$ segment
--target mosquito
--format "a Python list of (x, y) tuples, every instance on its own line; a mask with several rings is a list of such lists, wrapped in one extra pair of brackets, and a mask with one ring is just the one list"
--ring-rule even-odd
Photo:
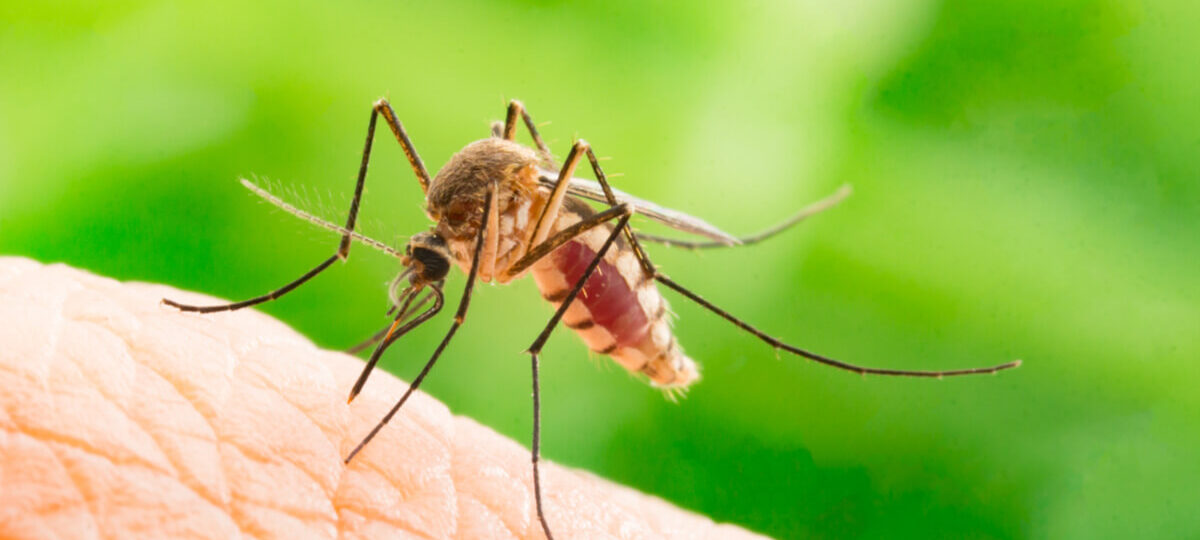
[[(697, 218), (612, 189), (589, 143), (576, 140), (559, 167), (522, 102), (510, 100), (505, 121), (492, 123), (490, 137), (469, 143), (432, 178), (390, 104), (382, 98), (373, 105), (353, 196), (345, 225), (339, 226), (302, 211), (248, 181), (241, 181), (252, 191), (289, 212), (342, 235), (335, 253), (295, 280), (267, 294), (239, 302), (208, 306), (183, 305), (165, 298), (162, 302), (183, 311), (205, 313), (235, 310), (278, 299), (350, 255), (351, 242), (357, 240), (398, 258), (404, 268), (389, 285), (392, 322), (356, 349), (375, 346), (349, 394), (350, 402), (359, 394), (383, 353), (402, 336), (437, 315), (445, 305), (444, 283), (453, 264), (468, 276), (453, 319), (441, 342), (395, 405), (344, 459), (348, 464), (389, 422), (421, 384), (465, 320), (476, 281), (507, 283), (531, 274), (543, 298), (556, 307), (553, 315), (526, 351), (531, 357), (533, 412), (531, 459), (537, 516), (546, 538), (554, 538), (544, 513), (539, 467), (541, 419), (539, 357), (546, 342), (559, 323), (575, 331), (587, 346), (667, 392), (680, 392), (699, 380), (698, 365), (684, 353), (672, 332), (667, 303), (657, 285), (665, 286), (777, 349), (842, 370), (863, 374), (936, 378), (994, 373), (1021, 365), (1019, 360), (988, 367), (941, 371), (919, 371), (865, 367), (837, 360), (780, 341), (722, 309), (666, 276), (651, 261), (642, 246), (645, 241), (693, 250), (744, 245), (760, 242), (834, 205), (850, 193), (847, 187), (809, 206), (775, 226), (756, 235), (737, 238)], [(381, 115), (397, 139), (425, 195), (425, 213), (436, 225), (411, 237), (403, 252), (355, 232), (377, 121)], [(705, 240), (678, 240), (634, 232), (628, 221), (636, 214)], [(524, 124), (537, 148), (515, 142), (519, 122)], [(585, 155), (596, 181), (573, 177)], [(583, 200), (599, 202), (606, 207), (598, 211)]]

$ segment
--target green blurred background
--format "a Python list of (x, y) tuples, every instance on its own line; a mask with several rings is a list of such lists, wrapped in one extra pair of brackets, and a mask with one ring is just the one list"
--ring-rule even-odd
[[(157, 2), (3, 3), (0, 19), (0, 252), (64, 262), (124, 280), (159, 281), (237, 300), (289, 281), (331, 252), (337, 239), (261, 204), (236, 183), (247, 174), (334, 195), (301, 197), (341, 220), (373, 99), (388, 96), (431, 169), (486, 131), (510, 97), (524, 99), (560, 157), (575, 136), (589, 139), (621, 189), (700, 216), (732, 232), (754, 231), (849, 182), (856, 193), (836, 209), (765, 245), (701, 254), (654, 249), (654, 259), (671, 276), (775, 335), (847, 361), (897, 368), (956, 368), (1024, 358), (1025, 367), (1002, 375), (941, 381), (859, 377), (782, 355), (672, 294), (681, 344), (703, 365), (704, 380), (678, 405), (586, 350), (571, 332), (557, 331), (543, 361), (545, 455), (663, 497), (684, 507), (778, 537), (918, 537), (1167, 538), (1200, 536), (1200, 398), (1200, 247), (1200, 76), (1197, 2), (862, 0), (843, 3), (448, 2), (264, 3)], [(551, 313), (528, 282), (478, 289), (468, 324), (423, 387), (455, 410), (527, 443), (530, 417), (527, 346)], [(384, 323), (385, 284), (399, 265), (359, 245), (350, 259), (283, 301), (262, 307), (328, 348), (348, 347)], [(365, 231), (397, 245), (425, 227), (420, 191), (398, 147), (386, 136), (378, 140), (364, 208)], [(385, 367), (411, 379), (449, 322), (444, 316), (392, 349)]]

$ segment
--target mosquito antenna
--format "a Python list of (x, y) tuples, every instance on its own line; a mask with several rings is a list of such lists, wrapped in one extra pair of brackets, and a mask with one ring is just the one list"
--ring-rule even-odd
[(403, 257), (404, 253), (389, 246), (382, 242), (353, 231), (349, 231), (345, 228), (320, 218), (297, 207), (287, 202), (263, 188), (246, 179), (241, 179), (242, 185), (261, 198), (281, 209), (316, 226), (344, 235), (348, 234), (354, 239), (366, 245), (397, 258)]
[(940, 371), (906, 370), (872, 368), (855, 365), (830, 358), (788, 344), (768, 335), (760, 330), (736, 317), (659, 273), (654, 279), (665, 285), (762, 340), (776, 349), (781, 349), (823, 364), (862, 375), (870, 374), (875, 375), (935, 378), (981, 374), (990, 374), (1020, 366), (1021, 359), (994, 366)]
[(803, 208), (785, 220), (758, 233), (737, 238), (739, 244), (734, 244), (712, 241), (695, 241), (683, 240), (643, 233), (637, 233), (638, 239), (656, 243), (671, 247), (693, 250), (729, 247), (737, 245), (749, 245), (761, 242), (778, 234), (814, 215), (834, 207), (853, 192), (849, 184), (843, 186), (834, 193)]

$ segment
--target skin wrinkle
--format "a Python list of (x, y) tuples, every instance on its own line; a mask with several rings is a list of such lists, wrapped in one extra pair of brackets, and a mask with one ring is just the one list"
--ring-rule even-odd
[[(14, 423), (14, 427), (18, 429), (32, 440), (55, 443), (62, 446), (74, 448), (84, 453), (98, 457), (116, 465), (129, 466), (140, 466), (155, 471), (163, 472), (162, 468), (153, 463), (142, 459), (137, 459), (137, 454), (130, 454), (134, 459), (126, 458), (122, 459), (118, 455), (107, 452), (87, 443), (82, 439), (70, 437), (63, 433), (47, 429), (39, 429)], [(194, 488), (185, 485), (203, 499), (207, 499), (203, 493), (196, 492)], [(170, 464), (169, 458), (163, 453), (162, 458), (165, 463)], [(158, 444), (147, 432), (147, 439)], [(94, 385), (93, 381), (89, 380), (84, 376), (85, 380)], [(129, 417), (125, 412), (121, 411), (124, 416)], [(131, 420), (132, 424), (139, 425)], [(73, 475), (72, 479), (78, 482)], [(97, 393), (102, 393), (97, 388)], [(55, 457), (60, 457), (56, 452)]]
[[(15, 533), (5, 525), (36, 532), (36, 538), (210, 536), (348, 538), (385, 537), (449, 538), (496, 537), (541, 538), (534, 508), (527, 448), (467, 419), (453, 416), (446, 406), (418, 391), (376, 441), (346, 469), (340, 460), (402, 392), (405, 384), (381, 372), (351, 406), (344, 405), (345, 392), (362, 366), (360, 359), (322, 351), (271, 318), (250, 310), (217, 316), (187, 316), (159, 307), (157, 298), (191, 296), (160, 286), (119, 283), (64, 267), (0, 258), (0, 314), (37, 313), (58, 318), (57, 325), (15, 325), (0, 336), (15, 343), (0, 343), (0, 372), (18, 375), (0, 378), (0, 397), (0, 427), (0, 454), (18, 438), (29, 441), (20, 456), (39, 468), (63, 473), (18, 478), (25, 483), (9, 490), (0, 475), (0, 508), (31, 509), (11, 524), (0, 518), (0, 538)], [(753, 537), (733, 528), (716, 529), (711, 521), (670, 507), (667, 503), (543, 461), (548, 517), (560, 538), (713, 537), (715, 531)], [(106, 403), (136, 439), (116, 443), (117, 454), (91, 445), (107, 426), (85, 422), (88, 403)], [(33, 408), (20, 412), (53, 429), (24, 433), (27, 422), (12, 414), (21, 395), (36, 397)], [(106, 373), (100, 356), (93, 369), (88, 353), (137, 365), (133, 381), (125, 371)], [(217, 449), (216, 469), (191, 466), (205, 444)], [(134, 460), (137, 447), (121, 447), (134, 442), (165, 458), (157, 466)], [(189, 473), (223, 476), (223, 482), (189, 482)], [(82, 341), (112, 337), (114, 342), (90, 349)], [(52, 400), (55, 391), (75, 392), (73, 400)], [(7, 498), (19, 494), (46, 498), (24, 503)], [(88, 519), (69, 519), (72, 507)], [(170, 422), (186, 410), (186, 423)], [(78, 438), (62, 429), (81, 429)], [(131, 392), (132, 400), (111, 392)], [(49, 480), (63, 485), (38, 486)]]
[[(320, 516), (322, 521), (330, 521), (336, 524), (336, 510), (334, 506), (335, 501), (333, 495), (345, 471), (342, 467), (336, 470), (338, 478), (328, 484), (318, 478), (315, 472), (292, 460), (288, 460), (285, 455), (283, 462), (306, 475), (313, 484), (321, 487), (328, 500), (329, 515)], [(224, 440), (219, 436), (220, 432), (213, 426), (213, 430), (217, 432), (217, 443), (234, 446), (243, 457), (256, 461), (265, 465), (273, 465), (280, 462), (261, 455), (249, 448), (238, 447), (235, 440)], [(237, 499), (268, 509), (276, 509), (302, 519), (309, 513), (293, 508), (274, 507), (262, 501), (242, 497)], [(305, 415), (299, 408), (293, 407), (303, 419), (311, 424), (329, 441), (329, 435), (324, 428), (313, 422), (309, 415)], [(279, 397), (281, 402), (290, 403), (277, 388), (268, 388), (267, 378), (258, 378), (263, 384), (259, 388), (272, 390)], [(235, 377), (238, 373), (253, 372), (247, 368), (248, 362), (237, 362), (234, 371)], [(250, 354), (239, 354), (231, 348), (230, 353), (239, 358), (247, 358)], [(330, 449), (336, 452), (337, 447), (330, 442)], [(213, 338), (214, 336), (206, 332), (200, 332), (207, 337)], [(256, 340), (252, 344), (261, 345), (261, 341)], [(209, 422), (206, 415), (199, 415)]]
[[(181, 467), (173, 463), (175, 467), (174, 475), (186, 487), (197, 493), (201, 498), (207, 501), (215, 507), (228, 513), (230, 509), (228, 502), (230, 495), (226, 479), (222, 476), (216, 483), (220, 493), (208, 493), (209, 490), (193, 484), (199, 481), (190, 474), (191, 467)], [(192, 433), (181, 430), (170, 430), (170, 435), (174, 437), (185, 437), (193, 439), (202, 444), (211, 444), (219, 458), (219, 441), (212, 431), (212, 426), (203, 415), (193, 408), (196, 415), (205, 421), (205, 425), (209, 427), (208, 435)], [(149, 367), (141, 366), (144, 370), (171, 389), (181, 402), (190, 404), (166, 379)], [(168, 461), (172, 460), (171, 453), (166, 453)], [(162, 443), (155, 438), (155, 442), (162, 448)]]
[[(497, 527), (501, 528), (504, 534), (504, 538), (517, 538), (516, 533), (507, 527), (507, 526), (494, 510), (483, 502), (468, 494), (460, 498), (460, 512), (465, 508), (464, 514), (470, 513), (468, 517), (464, 519), (471, 519), (471, 525), (476, 525), (482, 522), (494, 523)], [(454, 538), (473, 538), (464, 535), (469, 531), (463, 531), (461, 526)], [(478, 534), (478, 531), (472, 530), (470, 532)], [(494, 528), (489, 529), (494, 532)], [(496, 536), (490, 536), (492, 539)]]
[[(153, 430), (149, 430), (143, 425), (121, 405), (121, 401), (106, 393), (98, 383), (90, 377), (88, 372), (78, 365), (79, 361), (71, 355), (66, 355), (70, 362), (75, 363), (85, 379), (101, 394), (108, 398), (132, 425), (136, 426), (155, 446), (165, 463), (171, 467), (167, 473), (179, 480), (181, 485), (188, 489), (217, 509), (222, 509), (227, 512), (228, 508), (218, 500), (214, 500), (213, 495), (185, 480), (183, 470), (172, 459), (173, 452), (168, 452)], [(195, 436), (183, 431), (174, 431), (173, 436)], [(160, 469), (149, 462), (141, 464), (155, 470)], [(83, 324), (88, 324), (96, 327), (101, 330), (106, 329), (88, 321), (83, 321)], [(161, 375), (149, 368), (145, 369), (162, 380)], [(99, 457), (106, 457), (111, 461), (118, 463), (109, 456), (99, 455)], [(128, 345), (125, 341), (121, 340), (128, 352)]]
[[(263, 387), (272, 390), (285, 403), (292, 407), (295, 411), (308, 420), (322, 435), (330, 450), (335, 452), (339, 451), (339, 445), (334, 441), (331, 426), (323, 426), (318, 423), (309, 415), (304, 414), (305, 409), (289, 398), (288, 394), (281, 391), (271, 378), (250, 370), (246, 370), (254, 373)], [(329, 487), (315, 479), (315, 473), (309, 472), (310, 476), (322, 487), (330, 502), (331, 509), (336, 517), (336, 510), (335, 505), (337, 492), (345, 476), (345, 467), (336, 469), (336, 476)], [(255, 341), (243, 357), (254, 356), (250, 353), (266, 348), (261, 341)], [(344, 438), (346, 433), (336, 433)]]
[[(70, 501), (64, 501), (58, 504), (51, 505), (50, 508), (73, 506), (77, 506), (83, 509), (90, 520), (90, 526), (87, 530), (94, 531), (98, 534), (100, 529), (99, 521), (88, 499), (77, 478), (72, 474), (70, 469), (54, 449), (54, 441), (42, 440), (22, 430), (22, 426), (17, 422), (11, 427), (16, 430), (15, 435), (27, 437), (35, 445), (42, 449), (43, 453), (52, 457), (63, 476), (70, 480), (70, 486), (76, 497)], [(99, 538), (95, 534), (90, 538)]]
[[(521, 479), (514, 476), (512, 468), (515, 464), (521, 468), (516, 474), (522, 474), (525, 469), (520, 462), (502, 462), (504, 452), (496, 452), (489, 454), (474, 453), (469, 451), (476, 446), (473, 436), (468, 434), (456, 442), (452, 455), (462, 465), (455, 469), (452, 476), (467, 479), (474, 479), (477, 485), (491, 483), (523, 486), (519, 483)], [(484, 488), (479, 495), (470, 495), (482, 505), (512, 534), (517, 537), (524, 536), (536, 522), (536, 514), (531, 493), (526, 488), (517, 496), (496, 496)], [(470, 424), (469, 419), (460, 419), (460, 422)], [(518, 520), (510, 524), (509, 520), (514, 518)]]
[[(371, 505), (360, 505), (358, 501), (347, 501), (341, 508), (356, 509), (356, 513), (365, 517), (378, 519), (403, 528), (409, 529), (411, 525), (397, 520), (397, 518)], [(411, 502), (420, 491), (419, 489), (406, 489), (402, 487), (391, 485), (395, 492), (397, 500), (407, 502)], [(367, 471), (377, 473), (378, 476), (385, 478), (389, 475), (377, 466), (371, 465), (367, 467)]]
[[(154, 443), (163, 461), (175, 470), (164, 471), (155, 464), (140, 459), (134, 460), (124, 460), (85, 443), (83, 440), (70, 438), (64, 434), (52, 432), (45, 433), (40, 440), (46, 440), (73, 447), (83, 452), (103, 459), (117, 466), (139, 465), (154, 471), (169, 472), (168, 476), (175, 478), (180, 485), (225, 514), (230, 513), (228, 505), (220, 504), (201, 490), (180, 478), (180, 472), (158, 440), (126, 411), (118, 405), (121, 401), (106, 395), (108, 401), (127, 419), (145, 433), (148, 440)], [(75, 365), (83, 380), (87, 380), (98, 394), (105, 395), (96, 382), (88, 376), (88, 372), (77, 365), (78, 361), (70, 354), (58, 354), (60, 339), (67, 322), (81, 323), (98, 327), (124, 344), (131, 360), (136, 356), (137, 351), (125, 336), (112, 332), (90, 320), (80, 321), (67, 317), (65, 309), (61, 309), (65, 302), (53, 310), (55, 326), (48, 333), (54, 348), (48, 357), (57, 359), (64, 357)], [(168, 385), (185, 402), (190, 403), (180, 390), (169, 378), (158, 372), (146, 362), (137, 362), (141, 367)], [(81, 481), (76, 474), (68, 472), (94, 519), (95, 510), (79, 485)], [(208, 418), (192, 405), (198, 416), (207, 423)], [(63, 458), (56, 452), (52, 452), (61, 464)], [(210, 431), (214, 427), (209, 423)]]
[[(314, 521), (330, 521), (330, 516), (319, 511), (307, 512), (301, 509), (278, 504), (272, 505), (270, 500), (262, 500), (258, 498), (240, 495), (238, 491), (234, 491), (231, 496), (238, 500), (264, 508), (283, 512), (300, 519), (310, 519)], [(282, 462), (259, 457), (247, 452), (236, 444), (226, 444), (227, 448), (239, 452), (239, 456), (253, 462), (268, 466), (283, 463), (294, 469), (303, 471), (303, 469), (286, 460)], [(330, 499), (329, 509), (331, 513), (335, 513), (332, 503), (332, 499)], [(315, 485), (319, 485), (316, 479), (306, 474)]]
[[(163, 381), (172, 388), (172, 390), (194, 409), (197, 414), (208, 426), (214, 436), (214, 440), (219, 444), (219, 436), (220, 432), (216, 426), (205, 412), (190, 395), (181, 388), (179, 382), (171, 378), (156, 370), (152, 362), (141, 361), (140, 364), (149, 371), (157, 375)], [(128, 344), (130, 350), (138, 354), (137, 358), (145, 358), (158, 352), (142, 349), (133, 344), (127, 337), (121, 336)]]
[[(219, 431), (210, 419), (179, 387), (173, 380), (157, 370), (149, 362), (139, 362), (140, 366), (150, 374), (154, 375), (158, 381), (164, 382), (183, 403), (187, 403), (208, 428), (212, 436), (211, 439), (201, 439), (205, 442), (213, 445), (218, 459), (221, 454)], [(117, 336), (124, 341), (135, 359), (148, 353), (140, 350), (123, 336)], [(229, 490), (229, 484), (226, 477), (222, 477), (215, 484), (224, 487), (223, 496), (224, 501), (229, 501), (232, 495)], [(205, 496), (199, 488), (192, 486), (181, 477), (179, 471), (176, 471), (176, 477), (183, 485), (197, 492), (202, 498), (209, 500), (210, 496)], [(211, 502), (217, 507), (227, 512), (231, 510), (229, 503), (218, 500)], [(178, 431), (171, 432), (177, 436), (183, 433)]]
[[(212, 445), (219, 464), (221, 453), (221, 441), (216, 427), (212, 422), (179, 388), (172, 380), (156, 370), (146, 362), (139, 362), (139, 366), (149, 374), (154, 376), (156, 380), (165, 384), (182, 403), (186, 403), (208, 429), (208, 437), (176, 430), (170, 432), (175, 436), (187, 436), (195, 438), (199, 441)], [(176, 470), (176, 477), (184, 485), (212, 504), (226, 513), (231, 511), (231, 494), (228, 479), (224, 477), (222, 468), (220, 478), (214, 482), (216, 488), (220, 490), (220, 494), (206, 495), (204, 490), (187, 482), (180, 472)], [(121, 336), (117, 337), (122, 337), (134, 358), (138, 358), (140, 354), (146, 354)]]
[(161, 472), (163, 469), (146, 460), (138, 458), (135, 454), (129, 453), (127, 457), (109, 453), (79, 437), (72, 437), (66, 434), (50, 429), (31, 426), (23, 426), (17, 421), (16, 426), (23, 433), (38, 440), (53, 442), (78, 449), (84, 452), (104, 459), (118, 465), (135, 465)]
[[(256, 451), (247, 447), (238, 445), (237, 438), (232, 438), (224, 443), (237, 448), (245, 458), (270, 466), (285, 465), (300, 472), (314, 485), (318, 486), (330, 501), (330, 510), (332, 511), (332, 498), (330, 492), (332, 488), (327, 486), (327, 482), (323, 480), (317, 472), (303, 465), (303, 460), (297, 460), (291, 459), (291, 453), (278, 451), (274, 448), (264, 448), (265, 452)], [(302, 421), (309, 422), (320, 433), (319, 427), (297, 409), (295, 409)], [(336, 449), (330, 447), (331, 453)]]
[[(347, 433), (337, 432), (340, 426), (331, 425), (327, 426), (319, 423), (308, 414), (309, 410), (305, 407), (301, 406), (298, 401), (292, 399), (290, 394), (283, 391), (273, 378), (256, 370), (246, 370), (254, 374), (260, 384), (265, 388), (272, 390), (282, 401), (286, 403), (312, 423), (313, 427), (317, 428), (323, 436), (330, 449), (337, 451), (340, 447), (334, 438), (335, 434), (343, 439)], [(245, 357), (252, 357), (254, 353), (265, 349), (263, 343), (256, 341), (251, 348), (239, 355)], [(332, 374), (324, 373), (327, 377), (332, 378)]]
[[(337, 504), (342, 508), (352, 510), (360, 516), (382, 522), (423, 537), (429, 536), (421, 530), (437, 524), (427, 520), (405, 521), (405, 516), (412, 516), (416, 513), (428, 514), (428, 503), (437, 504), (441, 499), (457, 497), (457, 490), (449, 473), (450, 461), (443, 459), (449, 452), (449, 444), (412, 416), (399, 415), (392, 421), (397, 429), (384, 434), (363, 452), (348, 469), (338, 490)], [(428, 442), (418, 458), (434, 464), (430, 467), (423, 467), (414, 475), (412, 470), (402, 467), (397, 469), (393, 463), (376, 459), (381, 453), (397, 451), (396, 442), (404, 449), (412, 445), (422, 446), (422, 441)], [(382, 415), (384, 403), (380, 402), (365, 415), (371, 422), (363, 422), (364, 427), (372, 423)], [(386, 492), (381, 493), (375, 490), (374, 495), (365, 499), (358, 496), (365, 489), (369, 490), (380, 483), (386, 485)], [(367, 429), (358, 429), (347, 440), (357, 442), (357, 437)], [(361, 396), (381, 393), (379, 389), (364, 391)], [(445, 487), (449, 493), (439, 493), (437, 487)], [(416, 396), (408, 403), (415, 407)], [(400, 441), (382, 440), (389, 436)], [(388, 391), (389, 401), (395, 398)]]
[[(206, 493), (183, 478), (180, 468), (172, 463), (170, 453), (166, 452), (162, 445), (154, 435), (137, 421), (129, 412), (117, 404), (122, 401), (106, 396), (130, 423), (138, 427), (155, 446), (164, 462), (172, 467), (168, 475), (178, 481), (180, 485), (225, 514), (229, 514), (231, 509), (228, 504), (223, 504), (212, 499), (212, 495)], [(214, 438), (203, 441), (219, 444), (211, 422), (180, 390), (171, 379), (155, 369), (147, 362), (138, 362), (141, 368), (169, 386), (174, 393), (185, 403), (191, 405), (199, 418), (206, 422)], [(104, 459), (116, 465), (126, 465), (115, 457), (84, 445), (76, 444), (78, 449)], [(104, 331), (120, 340), (130, 354), (126, 357), (134, 362), (136, 348), (131, 345), (126, 337), (109, 332), (107, 328), (99, 327)], [(87, 371), (77, 366), (78, 371), (94, 388), (99, 394), (105, 394), (96, 381), (90, 378)], [(64, 315), (55, 318), (57, 322), (68, 321), (97, 326), (93, 321), (79, 321), (66, 317), (65, 310), (53, 310)], [(133, 463), (155, 471), (164, 472), (155, 464), (136, 459)], [(59, 337), (65, 325), (59, 324), (52, 333), (55, 337), (54, 343), (61, 343)], [(62, 355), (54, 354), (55, 359), (64, 356), (70, 361), (79, 364), (73, 355)], [(190, 435), (185, 432), (173, 431), (173, 436)], [(57, 437), (57, 442), (64, 442), (65, 437)], [(237, 525), (231, 519), (230, 524)], [(222, 479), (221, 484), (227, 485)]]

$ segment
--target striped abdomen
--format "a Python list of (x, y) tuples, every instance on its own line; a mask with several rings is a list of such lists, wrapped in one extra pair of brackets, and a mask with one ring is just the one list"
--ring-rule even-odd
[[(609, 250), (563, 317), (563, 324), (575, 331), (592, 350), (609, 356), (630, 371), (645, 374), (655, 387), (685, 388), (699, 378), (695, 363), (683, 354), (671, 332), (666, 302), (651, 279), (646, 279), (633, 251), (620, 238)], [(537, 263), (531, 270), (544, 298), (558, 307), (581, 277), (612, 229), (607, 226), (593, 229), (561, 247)], [(570, 226), (592, 211), (586, 204), (570, 201), (560, 214), (555, 230)]]

